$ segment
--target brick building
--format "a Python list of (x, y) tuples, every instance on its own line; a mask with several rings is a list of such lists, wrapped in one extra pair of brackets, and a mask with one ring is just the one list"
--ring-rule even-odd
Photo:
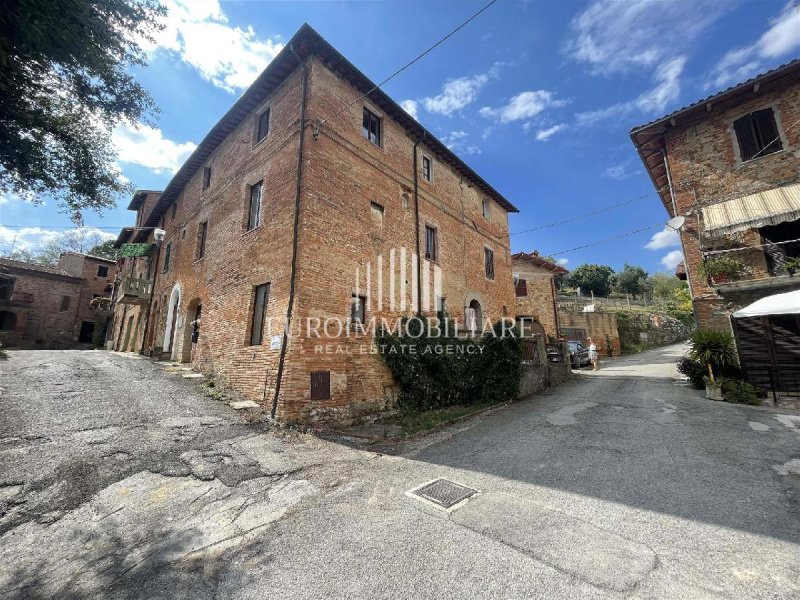
[(791, 259), (800, 257), (800, 91), (800, 60), (796, 60), (632, 130), (631, 137), (670, 217), (683, 216), (686, 220), (679, 233), (698, 326), (729, 329), (731, 312), (759, 298), (800, 287), (800, 278), (791, 276)]
[(516, 208), (378, 88), (306, 24), (210, 132), (141, 219), (137, 233), (162, 228), (166, 235), (160, 247), (144, 349), (185, 362), (191, 357), (192, 320), (202, 319), (193, 364), (245, 397), (261, 403), (282, 419), (294, 421), (347, 420), (384, 407), (395, 395), (391, 375), (371, 349), (372, 335), (360, 325), (374, 317), (391, 321), (420, 312), (431, 316), (443, 309), (453, 317), (473, 324), (514, 314), (514, 295), (507, 215)]
[(66, 348), (85, 343), (92, 343), (95, 328), (103, 324), (110, 315), (107, 304), (92, 300), (110, 295), (111, 286), (116, 270), (115, 262), (103, 258), (74, 253), (65, 253), (55, 267), (45, 266), (0, 258), (0, 342), (5, 346), (28, 348)]
[(538, 333), (554, 339), (559, 337), (559, 324), (556, 303), (555, 277), (566, 274), (568, 270), (539, 256), (536, 250), (529, 253), (521, 252), (512, 255), (512, 266), (516, 289), (515, 310), (516, 319), (525, 334)]

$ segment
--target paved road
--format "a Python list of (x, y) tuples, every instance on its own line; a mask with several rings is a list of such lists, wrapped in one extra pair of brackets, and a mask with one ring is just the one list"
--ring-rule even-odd
[[(678, 379), (672, 364), (682, 348), (672, 347), (616, 361), (541, 395), (468, 421), (408, 445), (402, 457), (365, 452), (289, 431), (270, 431), (203, 393), (197, 380), (182, 377), (187, 373), (133, 357), (101, 352), (13, 352), (0, 366), (0, 598), (490, 598), (797, 598), (800, 594), (800, 414), (708, 402)], [(448, 514), (408, 496), (407, 490), (444, 476), (481, 492)]]

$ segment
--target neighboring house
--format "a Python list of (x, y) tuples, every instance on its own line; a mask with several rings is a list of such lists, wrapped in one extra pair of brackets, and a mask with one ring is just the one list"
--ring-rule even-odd
[(517, 209), (306, 24), (205, 137), (131, 233), (161, 228), (167, 233), (160, 246), (144, 350), (187, 363), (192, 353), (192, 321), (203, 315), (193, 364), (242, 396), (256, 401), (288, 421), (348, 420), (384, 407), (397, 393), (391, 375), (372, 348), (373, 334), (363, 327), (373, 316), (391, 321), (420, 312), (432, 316), (443, 310), (453, 317), (479, 327), (486, 320), (514, 316), (514, 294), (507, 215)]
[(631, 137), (670, 217), (683, 216), (686, 220), (680, 231), (685, 274), (688, 278), (698, 325), (705, 328), (729, 329), (731, 312), (760, 298), (800, 287), (800, 277), (791, 277), (786, 268), (788, 259), (800, 257), (800, 63), (799, 59), (632, 130)]
[(141, 190), (135, 193), (127, 209), (137, 211), (136, 227), (123, 228), (114, 244), (114, 248), (121, 248), (125, 244), (133, 244), (127, 256), (123, 255), (117, 260), (118, 272), (114, 287), (113, 300), (114, 321), (106, 343), (110, 349), (125, 352), (142, 352), (153, 346), (152, 340), (153, 332), (149, 331), (148, 344), (145, 339), (150, 314), (159, 310), (159, 306), (153, 301), (152, 294), (159, 254), (159, 248), (155, 245), (154, 228), (142, 228), (141, 224), (147, 219), (160, 196), (161, 191)]
[(567, 341), (575, 341), (585, 344), (590, 336), (596, 345), (599, 355), (608, 357), (619, 356), (622, 350), (617, 318), (617, 314), (613, 312), (582, 312), (575, 310), (559, 310), (560, 333)]
[(116, 270), (115, 261), (74, 253), (63, 254), (56, 267), (45, 266), (0, 258), (0, 342), (5, 346), (14, 346), (24, 348), (67, 348), (79, 343), (92, 343), (95, 327), (110, 315), (103, 305), (92, 300), (97, 296), (108, 295)]
[(554, 339), (559, 336), (559, 325), (556, 304), (555, 277), (565, 275), (568, 271), (559, 265), (540, 257), (536, 250), (529, 253), (521, 252), (512, 255), (512, 267), (516, 293), (515, 310), (516, 319), (524, 335), (541, 334)]

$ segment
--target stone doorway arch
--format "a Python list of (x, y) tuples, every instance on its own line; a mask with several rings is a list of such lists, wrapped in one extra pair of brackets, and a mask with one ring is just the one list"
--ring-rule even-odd
[(176, 283), (172, 290), (169, 301), (163, 341), (163, 352), (170, 352), (171, 358), (175, 359), (175, 347), (177, 339), (178, 324), (179, 318), (179, 309), (181, 301), (181, 293), (180, 284)]

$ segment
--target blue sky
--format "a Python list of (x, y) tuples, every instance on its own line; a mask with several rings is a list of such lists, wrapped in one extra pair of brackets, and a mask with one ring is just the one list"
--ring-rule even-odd
[[(500, 0), (468, 26), (383, 88), (404, 106), (522, 211), (510, 219), (512, 234), (649, 194), (627, 206), (569, 224), (512, 236), (512, 249), (552, 254), (668, 219), (627, 135), (632, 128), (800, 55), (800, 6), (796, 0), (601, 0), (579, 1)], [(162, 189), (195, 145), (302, 24), (307, 21), (372, 80), (380, 81), (484, 5), (487, 0), (431, 1), (251, 1), (233, 2), (168, 0), (167, 26), (150, 50), (150, 65), (135, 74), (161, 108), (154, 128), (119, 127), (113, 133), (123, 174), (139, 188)], [(569, 268), (588, 262), (606, 263), (617, 269), (629, 261), (655, 273), (679, 261), (677, 238), (656, 229), (560, 256)], [(0, 198), (0, 251), (7, 251), (15, 234), (17, 247), (32, 247), (72, 225), (52, 201), (35, 207), (19, 198)], [(116, 209), (85, 216), (86, 226), (117, 227), (133, 223), (124, 198)]]

